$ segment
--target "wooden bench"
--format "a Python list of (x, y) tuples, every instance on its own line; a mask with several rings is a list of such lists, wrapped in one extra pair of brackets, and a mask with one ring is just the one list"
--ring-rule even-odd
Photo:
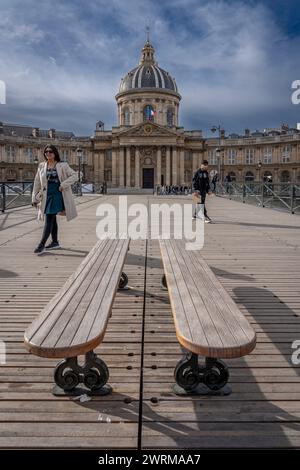
[[(127, 276), (122, 271), (129, 246), (129, 239), (112, 239), (99, 240), (77, 269), (53, 298), (45, 307), (40, 314), (25, 331), (24, 342), (27, 349), (35, 355), (48, 358), (66, 358), (57, 365), (54, 374), (55, 386), (53, 391), (54, 395), (69, 394), (81, 394), (84, 390), (94, 394), (104, 395), (111, 391), (111, 387), (105, 384), (109, 377), (108, 366), (92, 351), (103, 341), (117, 288), (124, 288), (128, 280)], [(85, 355), (85, 365), (79, 365), (77, 356)], [(79, 383), (84, 383), (84, 387), (78, 387)]]
[[(180, 343), (188, 352), (186, 356), (177, 365), (175, 369), (175, 379), (177, 383), (174, 388), (176, 393), (181, 394), (192, 392), (197, 394), (197, 388), (215, 392), (223, 390), (224, 394), (230, 393), (229, 387), (225, 387), (229, 378), (229, 373), (226, 364), (219, 358), (236, 358), (249, 354), (256, 346), (256, 334), (245, 317), (240, 311), (230, 296), (225, 290), (202, 257), (199, 251), (186, 251), (184, 240), (164, 240), (160, 239), (160, 247), (165, 274), (163, 282), (168, 288), (177, 337)], [(205, 364), (198, 365), (198, 355), (205, 356)]]

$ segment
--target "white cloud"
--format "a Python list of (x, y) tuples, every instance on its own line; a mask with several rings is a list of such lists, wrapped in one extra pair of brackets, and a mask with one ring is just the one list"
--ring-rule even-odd
[[(278, 122), (289, 119), (284, 113), (290, 113), (289, 87), (292, 81), (299, 78), (296, 73), (299, 68), (299, 38), (289, 40), (281, 30), (272, 12), (261, 3), (256, 5), (245, 1), (228, 2), (224, 1), (177, 0), (161, 2), (146, 0), (132, 0), (128, 3), (121, 0), (83, 2), (52, 2), (29, 0), (25, 2), (1, 0), (2, 14), (0, 22), (0, 78), (7, 82), (7, 106), (1, 108), (3, 120), (10, 118), (17, 120), (21, 114), (26, 121), (26, 110), (37, 126), (41, 120), (54, 127), (58, 114), (59, 121), (76, 122), (76, 131), (90, 133), (99, 117), (110, 125), (116, 125), (116, 109), (114, 99), (121, 77), (138, 63), (141, 48), (146, 37), (145, 24), (151, 25), (151, 38), (156, 48), (159, 65), (166, 69), (175, 77), (183, 98), (181, 107), (184, 125), (199, 113), (202, 121), (221, 117), (231, 125), (239, 127), (239, 121), (249, 119), (250, 127), (256, 115), (270, 116)], [(271, 116), (280, 110), (283, 116)], [(192, 121), (192, 126), (196, 127), (196, 121)], [(80, 122), (80, 114), (85, 117)]]

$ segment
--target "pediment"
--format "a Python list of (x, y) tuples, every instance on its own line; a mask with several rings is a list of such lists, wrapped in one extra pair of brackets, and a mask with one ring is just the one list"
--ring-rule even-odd
[(143, 137), (147, 136), (154, 137), (160, 136), (161, 137), (167, 137), (165, 136), (173, 137), (178, 135), (176, 132), (158, 124), (150, 122), (147, 122), (133, 126), (126, 130), (120, 131), (119, 135), (123, 137), (123, 136), (130, 137), (136, 137), (138, 136)]

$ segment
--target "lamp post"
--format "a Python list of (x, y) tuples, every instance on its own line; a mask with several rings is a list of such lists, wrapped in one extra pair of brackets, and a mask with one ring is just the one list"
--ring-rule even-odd
[(82, 196), (81, 176), (81, 171), (82, 153), (83, 153), (81, 148), (79, 146), (76, 150), (78, 161), (78, 176), (79, 190), (78, 195)]
[(222, 172), (221, 157), (221, 134), (222, 128), (220, 125), (216, 126), (215, 125), (211, 127), (211, 132), (214, 133), (217, 131), (218, 131), (218, 147), (216, 150), (217, 161), (218, 169), (219, 180), (222, 184), (222, 177), (221, 170)]
[(260, 160), (257, 165), (258, 175), (258, 181), (260, 182), (261, 173), (262, 163)]

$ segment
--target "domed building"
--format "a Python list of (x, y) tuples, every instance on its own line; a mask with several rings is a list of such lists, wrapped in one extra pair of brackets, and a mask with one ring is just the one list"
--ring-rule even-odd
[(113, 127), (111, 131), (105, 131), (102, 123), (98, 123), (94, 138), (94, 164), (95, 180), (100, 182), (105, 181), (109, 187), (115, 188), (140, 189), (151, 189), (156, 186), (167, 185), (190, 185), (192, 173), (198, 166), (203, 156), (204, 144), (201, 131), (185, 131), (179, 124), (179, 108), (181, 97), (175, 80), (171, 74), (159, 66), (155, 59), (155, 51), (148, 39), (142, 50), (139, 64), (122, 78), (116, 98), (118, 113), (118, 126)]
[[(56, 145), (59, 149), (62, 160), (68, 161), (73, 168), (82, 169), (84, 182), (105, 183), (113, 191), (128, 192), (152, 190), (155, 186), (170, 185), (191, 185), (192, 176), (204, 158), (208, 160), (212, 172), (218, 171), (222, 182), (228, 174), (233, 182), (245, 183), (250, 187), (253, 182), (270, 181), (281, 184), (292, 182), (300, 183), (300, 123), (295, 127), (290, 128), (286, 123), (277, 128), (266, 128), (262, 131), (246, 129), (243, 135), (232, 133), (227, 136), (221, 126), (213, 126), (214, 130), (219, 130), (219, 135), (203, 138), (200, 130), (189, 131), (180, 126), (179, 106), (181, 102), (181, 97), (175, 80), (171, 74), (159, 66), (155, 58), (155, 51), (148, 39), (143, 48), (139, 64), (123, 77), (116, 97), (118, 122), (111, 130), (105, 130), (102, 121), (97, 123), (94, 135), (77, 137), (74, 133), (57, 130), (53, 128), (45, 129), (29, 125), (0, 122), (0, 181), (15, 182), (33, 181), (37, 162), (43, 160), (43, 148), (50, 143)], [(79, 164), (78, 147), (82, 150), (82, 160)]]

